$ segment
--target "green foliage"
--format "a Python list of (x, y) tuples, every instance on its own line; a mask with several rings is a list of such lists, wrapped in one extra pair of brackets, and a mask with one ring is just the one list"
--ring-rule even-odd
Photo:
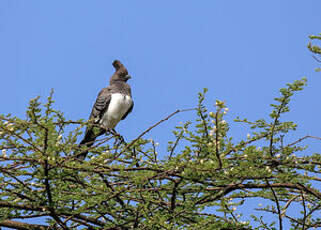
[[(312, 45), (312, 41), (320, 41), (321, 39), (321, 34), (317, 34), (319, 35), (310, 35), (309, 37), (311, 40), (308, 44), (307, 46), (310, 51), (317, 56), (313, 56), (317, 61), (318, 62), (320, 63), (321, 62), (320, 58), (317, 58), (321, 56), (321, 47), (316, 45)], [(321, 71), (321, 68), (317, 68), (315, 69), (317, 72)]]
[[(53, 109), (52, 93), (43, 106), (37, 98), (31, 100), (24, 119), (11, 116), (0, 115), (0, 147), (2, 151), (0, 169), (0, 225), (9, 220), (31, 218), (35, 216), (46, 216), (48, 228), (79, 229), (276, 229), (286, 219), (292, 223), (294, 229), (320, 226), (320, 220), (317, 215), (321, 206), (321, 193), (314, 185), (314, 181), (320, 181), (321, 159), (320, 154), (310, 154), (300, 144), (306, 137), (286, 144), (288, 132), (296, 129), (296, 124), (289, 121), (282, 121), (281, 116), (290, 111), (290, 98), (306, 84), (306, 78), (290, 84), (280, 90), (281, 94), (271, 106), (272, 110), (267, 118), (254, 121), (238, 118), (233, 122), (229, 123), (224, 119), (228, 109), (223, 101), (216, 100), (213, 112), (204, 105), (207, 89), (199, 93), (195, 121), (180, 123), (173, 132), (174, 138), (168, 145), (167, 152), (159, 154), (157, 144), (154, 140), (139, 138), (128, 143), (116, 141), (116, 137), (101, 137), (90, 150), (86, 160), (81, 161), (73, 157), (74, 151), (79, 150), (77, 139), (82, 129), (88, 122), (67, 120), (60, 111)], [(239, 124), (249, 126), (252, 132), (240, 141), (235, 141), (229, 134), (229, 127)], [(266, 200), (264, 204), (246, 212), (241, 211), (253, 197)], [(290, 216), (288, 210), (294, 205), (301, 205), (303, 212), (299, 218)], [(254, 214), (260, 212), (276, 215), (276, 218), (265, 219)]]

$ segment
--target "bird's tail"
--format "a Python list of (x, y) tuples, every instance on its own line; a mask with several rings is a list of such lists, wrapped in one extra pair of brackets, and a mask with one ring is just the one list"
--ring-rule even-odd
[[(96, 138), (101, 135), (105, 132), (102, 128), (98, 134), (95, 134), (93, 130), (93, 129), (89, 129), (88, 131), (87, 129), (84, 137), (82, 141), (80, 142), (79, 147), (87, 146), (85, 147), (89, 148), (93, 145)], [(80, 152), (78, 150), (75, 154), (75, 157), (81, 160), (84, 160), (86, 157), (88, 153), (88, 150), (84, 150)]]

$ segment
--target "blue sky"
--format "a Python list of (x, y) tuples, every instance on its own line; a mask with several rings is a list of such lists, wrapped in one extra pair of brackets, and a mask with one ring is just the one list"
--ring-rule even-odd
[[(298, 132), (293, 135), (293, 140), (306, 134), (321, 136), (320, 122), (321, 74), (313, 71), (317, 64), (306, 47), (309, 35), (321, 32), (321, 0), (314, 0), (224, 1), (205, 0), (201, 1), (182, 0), (172, 1), (165, 0), (159, 1), (138, 0), (134, 1), (98, 1), (67, 0), (46, 1), (0, 0), (0, 75), (1, 83), (0, 98), (0, 114), (11, 113), (22, 118), (29, 99), (39, 95), (44, 98), (54, 89), (57, 108), (63, 111), (68, 119), (88, 118), (91, 108), (100, 89), (107, 85), (110, 76), (113, 72), (112, 61), (117, 58), (123, 62), (133, 77), (130, 81), (135, 102), (134, 110), (127, 119), (118, 125), (117, 130), (128, 140), (134, 138), (147, 128), (177, 109), (190, 108), (197, 104), (197, 93), (205, 87), (209, 88), (207, 103), (211, 107), (217, 99), (224, 100), (229, 108), (228, 122), (237, 116), (253, 119), (267, 118), (273, 98), (278, 96), (278, 90), (287, 83), (306, 76), (309, 84), (304, 91), (295, 96), (291, 105), (292, 111), (285, 118), (295, 121), (299, 124)], [(178, 122), (196, 118), (192, 112), (178, 115), (146, 135), (160, 142), (160, 149), (165, 150), (165, 143), (172, 138), (170, 131)], [(245, 137), (246, 133), (240, 126), (232, 125), (231, 134), (238, 137)], [(320, 151), (320, 142), (308, 142), (315, 151)]]

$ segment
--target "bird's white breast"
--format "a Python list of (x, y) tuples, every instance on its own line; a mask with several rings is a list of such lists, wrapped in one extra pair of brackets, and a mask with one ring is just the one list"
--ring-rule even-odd
[(111, 95), (111, 99), (108, 107), (100, 122), (104, 127), (113, 129), (132, 105), (133, 102), (130, 96), (121, 94), (122, 93), (115, 93)]

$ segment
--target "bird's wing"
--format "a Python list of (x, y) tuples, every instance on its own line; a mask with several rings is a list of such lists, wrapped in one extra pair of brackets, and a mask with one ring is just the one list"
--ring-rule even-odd
[[(102, 89), (99, 93), (93, 107), (89, 118), (92, 122), (97, 124), (102, 117), (104, 113), (108, 107), (111, 99), (111, 90), (109, 87), (105, 87), (107, 88)], [(99, 132), (95, 133), (93, 129), (93, 126), (89, 125), (88, 125), (86, 129), (84, 139), (80, 142), (79, 146), (85, 145), (89, 147), (93, 145), (96, 138), (101, 135), (105, 132), (105, 130), (100, 128)], [(85, 151), (78, 155), (77, 154), (77, 158), (81, 159), (85, 158), (88, 152), (89, 151)]]
[(134, 102), (133, 101), (131, 106), (123, 116), (121, 119), (122, 120), (124, 120), (130, 112), (132, 112), (134, 106)]
[(111, 99), (111, 91), (110, 87), (106, 87), (100, 91), (98, 95), (95, 103), (92, 109), (92, 111), (89, 118), (90, 119), (94, 121), (94, 123), (98, 123), (101, 118), (108, 107), (110, 103)]

